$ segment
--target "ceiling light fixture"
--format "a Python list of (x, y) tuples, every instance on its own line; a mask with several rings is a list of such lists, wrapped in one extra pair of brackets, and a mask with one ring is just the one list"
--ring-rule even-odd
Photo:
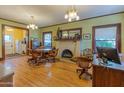
[(67, 19), (68, 19), (69, 22), (76, 20), (79, 20), (79, 17), (76, 9), (73, 5), (66, 13), (64, 18)]
[(38, 29), (38, 26), (34, 24), (34, 16), (31, 16), (31, 23), (28, 25), (27, 26), (28, 30), (29, 29), (35, 30)]

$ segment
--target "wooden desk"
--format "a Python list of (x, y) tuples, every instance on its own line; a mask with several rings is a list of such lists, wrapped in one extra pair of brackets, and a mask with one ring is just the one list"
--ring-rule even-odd
[(11, 66), (7, 66), (3, 64), (0, 64), (0, 87), (12, 87), (13, 85), (13, 74), (14, 76), (13, 67)]
[(103, 65), (99, 65), (99, 63), (98, 59), (94, 58), (93, 65), (93, 77), (92, 86), (95, 87), (124, 87), (124, 62), (122, 62), (122, 65), (117, 64), (110, 62), (111, 65), (107, 66)]

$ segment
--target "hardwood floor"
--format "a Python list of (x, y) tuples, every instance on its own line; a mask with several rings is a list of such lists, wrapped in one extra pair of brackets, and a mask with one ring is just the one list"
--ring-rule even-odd
[(10, 67), (10, 65), (14, 67), (14, 86), (17, 87), (81, 87), (85, 86), (83, 87), (88, 87), (92, 86), (92, 82), (91, 80), (81, 79), (78, 78), (78, 74), (75, 72), (76, 66), (76, 64), (68, 62), (61, 62), (51, 63), (41, 64), (40, 66), (36, 67), (29, 66), (26, 61), (27, 61), (27, 56), (22, 56), (24, 57), (20, 57), (12, 59), (5, 60), (4, 64), (7, 66), (9, 65)]

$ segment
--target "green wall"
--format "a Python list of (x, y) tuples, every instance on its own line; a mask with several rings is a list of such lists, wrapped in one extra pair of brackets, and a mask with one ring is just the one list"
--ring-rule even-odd
[[(26, 25), (15, 22), (5, 20), (1, 19), (0, 20), (0, 58), (2, 58), (2, 24), (7, 25), (15, 26), (20, 27), (26, 28)], [(39, 35), (40, 37), (39, 32), (40, 31), (31, 31), (30, 29), (29, 34), (30, 40), (33, 36), (33, 38), (40, 38)]]
[[(46, 27), (42, 28), (40, 28), (41, 36), (42, 38), (42, 32), (52, 31), (53, 38), (55, 35), (56, 37), (56, 33), (59, 26), (61, 28), (59, 29), (64, 29), (77, 28), (81, 27), (82, 29), (82, 34), (87, 33), (91, 33), (91, 36), (92, 36), (92, 28), (93, 26), (104, 25), (108, 24), (121, 23), (121, 29), (122, 33), (121, 34), (122, 40), (121, 45), (122, 43), (122, 51), (124, 54), (124, 13), (119, 13), (121, 14), (116, 14), (107, 16), (94, 18), (80, 21), (70, 23), (57, 25), (53, 26)], [(83, 40), (81, 41), (82, 45), (81, 44), (81, 49), (90, 48), (92, 48), (92, 37), (91, 38), (91, 40)], [(56, 46), (57, 43), (58, 42), (53, 40), (52, 42), (54, 47), (55, 46)]]
[[(121, 14), (118, 14), (107, 16), (95, 18), (86, 20), (79, 21), (65, 24), (57, 25), (43, 28), (39, 28), (39, 31), (32, 31), (28, 32), (30, 33), (30, 39), (35, 38), (42, 38), (42, 32), (52, 31), (52, 35), (53, 37), (57, 35), (56, 34), (58, 27), (60, 27), (60, 29), (64, 29), (77, 28), (81, 27), (82, 29), (82, 34), (87, 33), (91, 33), (92, 35), (92, 27), (95, 26), (108, 24), (121, 23), (122, 26), (121, 27), (122, 35), (121, 33), (122, 37), (121, 35), (122, 39), (122, 51), (124, 54), (124, 13), (119, 13)], [(0, 20), (0, 59), (2, 56), (2, 24), (5, 24), (14, 26), (23, 27), (25, 28), (27, 26), (25, 25), (14, 22), (9, 21), (1, 19)], [(82, 49), (88, 48), (92, 48), (92, 39), (90, 40), (84, 40), (80, 41), (82, 42)], [(52, 40), (53, 46), (56, 46), (57, 42), (58, 41), (54, 41), (54, 39)]]
[(38, 38), (40, 40), (41, 37), (40, 32), (39, 30), (30, 30), (29, 36), (30, 38), (30, 40), (34, 38)]

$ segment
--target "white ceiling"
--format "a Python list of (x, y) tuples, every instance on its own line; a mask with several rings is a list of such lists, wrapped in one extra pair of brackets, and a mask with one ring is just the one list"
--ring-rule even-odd
[[(12, 5), (0, 5), (0, 18), (8, 19), (11, 20), (27, 24), (29, 24), (31, 20), (30, 16), (34, 16), (35, 18), (35, 22), (38, 26), (43, 27), (43, 26), (47, 26), (55, 24), (64, 23), (62, 22), (66, 22), (68, 21), (64, 19), (64, 16), (67, 9), (71, 7), (72, 6), (66, 5), (14, 5), (16, 6)], [(124, 11), (124, 5), (76, 5), (76, 9), (78, 10), (78, 13), (80, 17), (80, 19), (83, 19), (93, 17), (109, 14), (120, 12)]]

